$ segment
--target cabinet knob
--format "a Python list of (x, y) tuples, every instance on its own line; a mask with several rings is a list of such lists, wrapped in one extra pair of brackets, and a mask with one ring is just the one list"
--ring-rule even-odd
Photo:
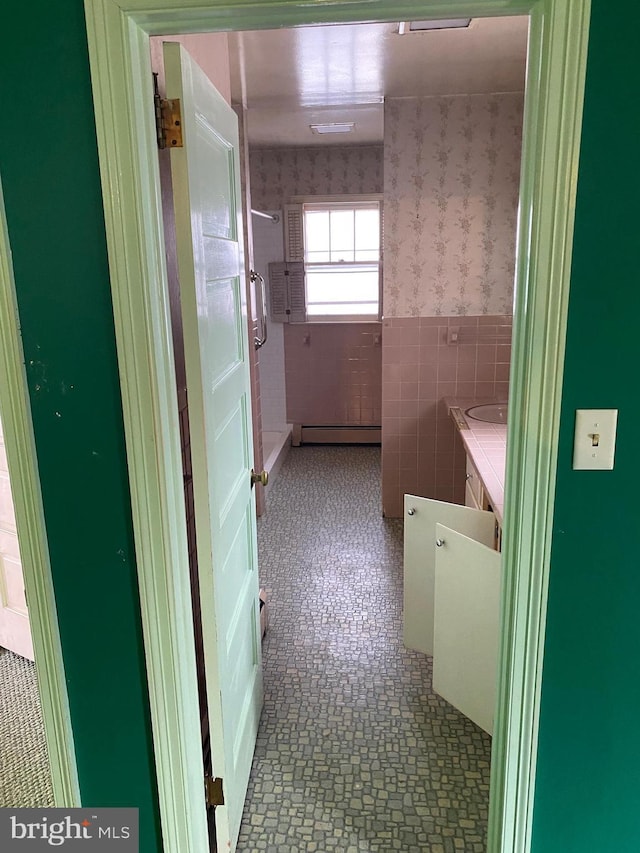
[(416, 511), (415, 508), (410, 508), (407, 510), (407, 514), (410, 516), (411, 516), (415, 515)]
[(444, 540), (440, 538), (436, 539), (436, 545), (437, 547), (441, 547), (444, 546), (445, 542), (445, 540)]
[(467, 473), (465, 477), (465, 478), (467, 481), (473, 478), (473, 474), (471, 473)]

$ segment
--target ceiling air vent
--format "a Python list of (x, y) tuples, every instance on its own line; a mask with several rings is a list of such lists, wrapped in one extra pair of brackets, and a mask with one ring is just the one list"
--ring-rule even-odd
[(408, 22), (399, 22), (398, 34), (405, 34), (415, 32), (419, 32), (448, 29), (469, 28), (472, 18), (464, 18), (462, 19), (450, 19), (432, 20)]

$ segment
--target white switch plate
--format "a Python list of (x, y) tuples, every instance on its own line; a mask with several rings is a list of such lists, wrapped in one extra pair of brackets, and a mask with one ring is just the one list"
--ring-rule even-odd
[(573, 469), (586, 470), (611, 470), (614, 466), (615, 443), (618, 409), (585, 409), (576, 411), (573, 464)]

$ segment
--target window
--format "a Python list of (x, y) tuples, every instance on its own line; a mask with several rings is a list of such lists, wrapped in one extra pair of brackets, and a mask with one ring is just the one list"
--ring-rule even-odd
[(376, 201), (346, 202), (306, 203), (302, 204), (306, 311), (309, 320), (373, 320), (379, 318), (380, 308), (380, 203)]

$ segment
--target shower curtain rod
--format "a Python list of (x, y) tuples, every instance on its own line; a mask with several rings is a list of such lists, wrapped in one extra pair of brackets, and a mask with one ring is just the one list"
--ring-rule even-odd
[(280, 218), (279, 215), (266, 213), (255, 209), (251, 209), (251, 213), (257, 216), (268, 219), (274, 222), (278, 222)]

